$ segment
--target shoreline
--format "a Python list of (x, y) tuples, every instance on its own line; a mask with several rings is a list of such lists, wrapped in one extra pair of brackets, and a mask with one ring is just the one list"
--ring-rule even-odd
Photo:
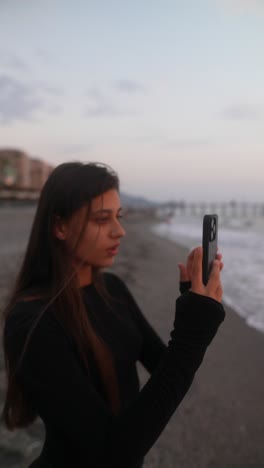
[[(223, 302), (225, 306), (230, 308), (231, 309), (244, 321), (247, 326), (254, 329), (263, 334), (264, 334), (264, 325), (262, 322), (261, 324), (256, 322), (250, 315), (249, 318), (244, 310), (242, 314), (241, 312), (241, 308), (237, 307), (236, 308), (235, 300), (229, 296), (227, 296), (224, 292), (223, 298)], [(186, 253), (186, 257), (187, 255), (190, 250), (184, 245), (179, 242), (166, 238), (166, 237), (159, 234), (154, 230), (153, 228), (152, 233), (162, 239), (165, 239), (173, 243), (171, 244), (177, 245), (182, 248), (182, 250)], [(152, 225), (155, 229), (156, 224)]]
[[(225, 265), (222, 275), (222, 282), (224, 291), (223, 302), (232, 308), (239, 316), (243, 318), (248, 326), (257, 329), (263, 334), (264, 332), (264, 316), (262, 306), (263, 287), (262, 286), (264, 279), (264, 254), (262, 238), (254, 229), (248, 231), (244, 230), (240, 231), (230, 230), (224, 225), (221, 230), (221, 239), (220, 243)], [(193, 216), (189, 218), (179, 218), (171, 223), (157, 223), (153, 225), (153, 230), (158, 236), (167, 238), (188, 248), (192, 248), (194, 245), (201, 244), (200, 236), (201, 232), (200, 228), (202, 219), (197, 223), (198, 217)], [(190, 229), (192, 234), (187, 236), (185, 234)], [(252, 246), (259, 245), (258, 251)], [(190, 221), (191, 228), (188, 226)]]

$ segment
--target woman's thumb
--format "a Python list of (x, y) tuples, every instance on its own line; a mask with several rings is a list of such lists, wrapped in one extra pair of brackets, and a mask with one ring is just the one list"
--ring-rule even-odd
[(178, 263), (178, 267), (180, 272), (180, 281), (182, 282), (187, 281), (189, 280), (186, 267), (183, 263)]

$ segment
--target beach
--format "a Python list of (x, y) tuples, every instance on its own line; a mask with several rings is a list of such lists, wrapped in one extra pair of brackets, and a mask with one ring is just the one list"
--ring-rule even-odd
[[(208, 349), (204, 360), (187, 395), (157, 442), (146, 456), (144, 468), (187, 468), (264, 467), (264, 407), (263, 403), (264, 387), (264, 334), (250, 327), (230, 308), (226, 306), (226, 318), (213, 342)], [(112, 270), (124, 279), (145, 315), (164, 340), (168, 341), (174, 317), (175, 299), (179, 295), (177, 262), (186, 260), (188, 250), (151, 232), (152, 219), (131, 217), (124, 222), (127, 234), (123, 240), (119, 255)], [(0, 256), (1, 260), (0, 287), (1, 306), (14, 276), (25, 245), (33, 212), (30, 208), (22, 208), (14, 217), (14, 211), (0, 208)], [(42, 422), (38, 421), (28, 429), (10, 433), (0, 426), (0, 468), (27, 468), (29, 463), (40, 452), (44, 435)], [(0, 404), (2, 409), (5, 387), (2, 350), (0, 356)], [(142, 386), (148, 377), (147, 373), (139, 366)]]

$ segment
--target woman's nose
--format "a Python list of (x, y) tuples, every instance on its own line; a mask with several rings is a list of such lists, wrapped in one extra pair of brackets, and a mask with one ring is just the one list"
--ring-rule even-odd
[(123, 227), (118, 220), (112, 227), (111, 234), (112, 237), (116, 237), (120, 238), (125, 236), (126, 233)]

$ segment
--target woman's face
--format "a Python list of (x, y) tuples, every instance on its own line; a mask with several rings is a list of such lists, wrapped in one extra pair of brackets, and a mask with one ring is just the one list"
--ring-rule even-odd
[[(76, 264), (82, 264), (82, 266), (99, 267), (107, 267), (113, 264), (115, 256), (117, 255), (121, 238), (126, 234), (120, 223), (121, 213), (120, 199), (117, 191), (113, 189), (108, 191), (92, 200), (89, 218), (86, 223), (84, 231), (74, 255)], [(71, 229), (74, 229), (74, 223)]]

